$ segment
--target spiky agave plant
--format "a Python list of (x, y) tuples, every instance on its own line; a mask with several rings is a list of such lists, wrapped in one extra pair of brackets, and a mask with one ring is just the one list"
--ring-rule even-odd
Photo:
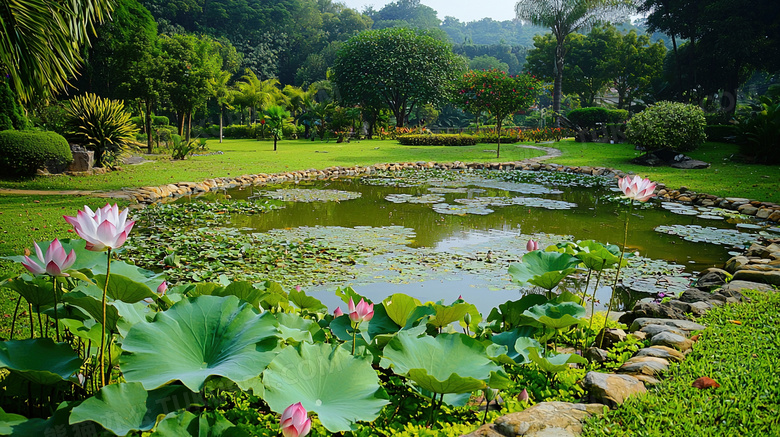
[(130, 113), (125, 110), (122, 100), (113, 100), (101, 97), (91, 93), (71, 98), (67, 113), (66, 129), (70, 140), (81, 145), (95, 152), (95, 166), (99, 167), (116, 162), (122, 155), (141, 145), (135, 139), (138, 130), (132, 121)]

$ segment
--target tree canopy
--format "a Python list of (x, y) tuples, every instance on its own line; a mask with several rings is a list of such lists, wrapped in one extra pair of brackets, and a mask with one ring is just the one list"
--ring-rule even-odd
[(333, 77), (341, 99), (347, 105), (359, 105), (376, 108), (386, 107), (394, 114), (397, 126), (404, 126), (408, 116), (415, 106), (429, 103), (438, 104), (445, 101), (449, 93), (448, 85), (454, 83), (465, 69), (465, 60), (453, 54), (450, 46), (421, 32), (402, 28), (389, 28), (364, 32), (347, 41), (338, 53), (333, 69)]

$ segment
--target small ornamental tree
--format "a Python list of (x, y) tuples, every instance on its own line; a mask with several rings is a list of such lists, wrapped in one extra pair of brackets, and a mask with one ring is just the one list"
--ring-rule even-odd
[(458, 104), (464, 109), (474, 114), (486, 112), (496, 119), (497, 137), (497, 158), (500, 158), (500, 136), (503, 119), (509, 115), (532, 106), (542, 87), (542, 83), (532, 76), (526, 74), (515, 76), (511, 76), (500, 70), (493, 69), (479, 71), (471, 70), (465, 74), (458, 85), (457, 92)]

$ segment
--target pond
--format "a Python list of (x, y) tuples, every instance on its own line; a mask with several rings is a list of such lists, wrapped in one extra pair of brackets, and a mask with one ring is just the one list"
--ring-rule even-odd
[[(612, 178), (551, 172), (470, 170), (466, 171), (420, 170), (375, 174), (370, 176), (240, 188), (180, 200), (175, 204), (148, 208), (139, 214), (139, 232), (128, 249), (135, 262), (148, 267), (177, 266), (167, 271), (182, 280), (272, 279), (288, 287), (299, 285), (333, 309), (341, 302), (332, 291), (347, 285), (376, 302), (394, 293), (404, 293), (424, 301), (452, 301), (460, 297), (476, 305), (483, 314), (504, 301), (518, 299), (523, 293), (537, 292), (510, 282), (507, 267), (522, 258), (528, 238), (539, 240), (541, 248), (564, 241), (590, 240), (613, 244), (622, 244), (626, 205)], [(729, 211), (653, 201), (632, 210), (628, 238), (629, 251), (637, 254), (624, 271), (619, 310), (629, 309), (638, 299), (655, 297), (658, 291), (678, 293), (688, 286), (692, 274), (709, 267), (722, 265), (733, 249), (747, 246), (762, 233), (780, 231)], [(599, 309), (609, 297), (611, 279), (604, 277), (596, 294)], [(584, 282), (581, 276), (561, 286), (579, 293)]]

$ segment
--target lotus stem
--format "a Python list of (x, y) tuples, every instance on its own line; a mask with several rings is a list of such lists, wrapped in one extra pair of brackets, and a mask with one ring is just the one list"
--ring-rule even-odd
[(107, 269), (102, 298), (102, 311), (101, 334), (101, 344), (99, 352), (98, 363), (101, 383), (100, 387), (105, 386), (105, 368), (104, 364), (106, 328), (107, 291), (110, 273), (111, 257), (111, 249), (108, 249), (107, 254)]
[[(624, 239), (615, 277), (610, 298), (608, 304), (607, 312), (605, 318), (603, 331), (607, 328), (608, 319), (611, 308), (621, 269), (622, 263), (626, 249), (629, 219), (633, 206), (633, 200), (630, 199), (629, 207), (626, 213), (626, 217), (624, 231)], [(599, 348), (602, 348), (604, 335), (602, 334), (599, 344)]]
[(353, 327), (352, 340), (352, 353), (353, 357), (355, 355), (355, 351), (356, 337), (357, 327)]
[(603, 272), (606, 261), (604, 259), (601, 269), (597, 275), (597, 279), (593, 295), (591, 302), (591, 315), (589, 325), (589, 332), (592, 328), (593, 318), (595, 314), (595, 305), (596, 295), (600, 282), (601, 276)]
[(489, 408), (490, 401), (488, 401), (487, 397), (485, 397), (486, 405), (485, 409), (485, 413), (483, 417), (482, 425), (484, 425), (486, 422), (487, 417)]
[(41, 336), (40, 334), (41, 339), (42, 338), (45, 338), (44, 330), (44, 326), (42, 322), (42, 318), (40, 310), (40, 306), (38, 306), (36, 311), (38, 316), (39, 326)]
[(28, 311), (30, 322), (30, 339), (34, 339), (34, 319), (32, 313), (33, 311), (32, 306), (33, 305), (28, 302)]
[(18, 311), (21, 303), (22, 297), (23, 296), (19, 295), (15, 308), (14, 315), (12, 321), (11, 329), (9, 337), (10, 337), (10, 340), (13, 340), (14, 333), (16, 320), (17, 320)]
[(60, 343), (60, 337), (58, 317), (58, 310), (57, 305), (58, 307), (57, 292), (57, 277), (53, 276), (53, 283), (54, 305), (54, 311), (55, 329), (56, 341)]

